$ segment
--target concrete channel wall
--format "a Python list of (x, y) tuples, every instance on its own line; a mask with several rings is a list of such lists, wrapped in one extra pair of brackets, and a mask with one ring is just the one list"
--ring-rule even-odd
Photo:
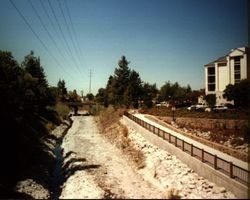
[(202, 163), (202, 162), (191, 156), (187, 154), (180, 149), (171, 144), (149, 131), (145, 129), (136, 123), (125, 116), (123, 116), (124, 121), (125, 125), (126, 125), (134, 129), (139, 133), (147, 140), (158, 147), (169, 152), (177, 157), (191, 168), (198, 174), (206, 178), (210, 181), (215, 183), (219, 186), (222, 186), (233, 193), (238, 198), (248, 199), (250, 195), (249, 196), (250, 192), (248, 187), (234, 180), (218, 171), (215, 170), (211, 167)]

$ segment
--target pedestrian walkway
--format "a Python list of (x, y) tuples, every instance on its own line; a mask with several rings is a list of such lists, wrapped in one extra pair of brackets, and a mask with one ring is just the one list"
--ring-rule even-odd
[(219, 151), (201, 143), (194, 140), (179, 133), (161, 125), (149, 119), (143, 114), (134, 114), (134, 116), (152, 125), (173, 135), (174, 136), (178, 137), (180, 139), (184, 140), (184, 141), (194, 145), (195, 146), (205, 150), (210, 153), (230, 162), (246, 170), (249, 170), (249, 163), (243, 161)]

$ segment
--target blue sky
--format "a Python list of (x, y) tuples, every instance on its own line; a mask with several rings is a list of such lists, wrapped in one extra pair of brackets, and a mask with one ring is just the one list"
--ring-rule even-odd
[[(64, 79), (69, 90), (77, 89), (79, 95), (82, 89), (85, 95), (89, 90), (89, 73), (92, 69), (92, 93), (96, 93), (100, 87), (105, 87), (109, 76), (113, 74), (119, 60), (123, 54), (130, 62), (129, 67), (137, 71), (144, 82), (155, 83), (159, 89), (166, 81), (177, 82), (184, 86), (190, 84), (193, 89), (204, 88), (204, 65), (227, 53), (234, 48), (248, 45), (247, 0), (58, 0), (11, 0), (25, 18), (46, 48), (41, 43), (20, 16), (9, 0), (1, 0), (0, 13), (0, 50), (11, 51), (16, 59), (21, 62), (30, 50), (34, 50), (36, 56), (40, 56), (41, 61), (50, 85), (56, 85), (59, 79)], [(49, 34), (47, 33), (35, 12), (35, 8)], [(54, 10), (56, 19), (52, 13), (49, 2)], [(67, 4), (69, 9), (70, 16), (67, 11)], [(68, 26), (64, 22), (64, 15)], [(63, 11), (63, 15), (60, 9), (60, 4)], [(70, 22), (71, 16), (73, 29)], [(59, 27), (55, 19), (59, 21)]]

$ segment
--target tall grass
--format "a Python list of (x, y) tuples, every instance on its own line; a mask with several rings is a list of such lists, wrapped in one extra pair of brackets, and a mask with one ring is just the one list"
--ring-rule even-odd
[(59, 102), (55, 105), (55, 109), (56, 111), (62, 119), (67, 119), (68, 115), (70, 111), (70, 109), (67, 105), (62, 103), (63, 102)]
[(120, 123), (119, 121), (121, 117), (122, 117), (125, 110), (126, 109), (122, 108), (116, 109), (112, 107), (108, 107), (107, 109), (101, 111), (98, 117), (98, 121), (101, 129), (101, 131), (107, 138), (127, 155), (128, 155), (131, 160), (135, 163), (138, 168), (140, 168), (144, 167), (145, 159), (143, 153), (139, 150), (134, 148), (132, 143), (128, 136), (128, 131), (127, 127)]

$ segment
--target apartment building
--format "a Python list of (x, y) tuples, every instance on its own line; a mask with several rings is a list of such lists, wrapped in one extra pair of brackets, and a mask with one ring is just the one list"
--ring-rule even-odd
[(249, 49), (246, 47), (239, 47), (241, 48), (236, 48), (231, 50), (226, 56), (220, 57), (214, 61), (209, 63), (205, 65), (205, 91), (206, 95), (209, 94), (215, 94), (216, 96), (216, 104), (219, 105), (227, 103), (233, 103), (231, 100), (231, 102), (226, 100), (223, 96), (223, 92), (228, 84), (232, 84), (239, 83), (241, 80), (246, 79), (250, 77), (249, 58), (248, 53), (249, 55)]

